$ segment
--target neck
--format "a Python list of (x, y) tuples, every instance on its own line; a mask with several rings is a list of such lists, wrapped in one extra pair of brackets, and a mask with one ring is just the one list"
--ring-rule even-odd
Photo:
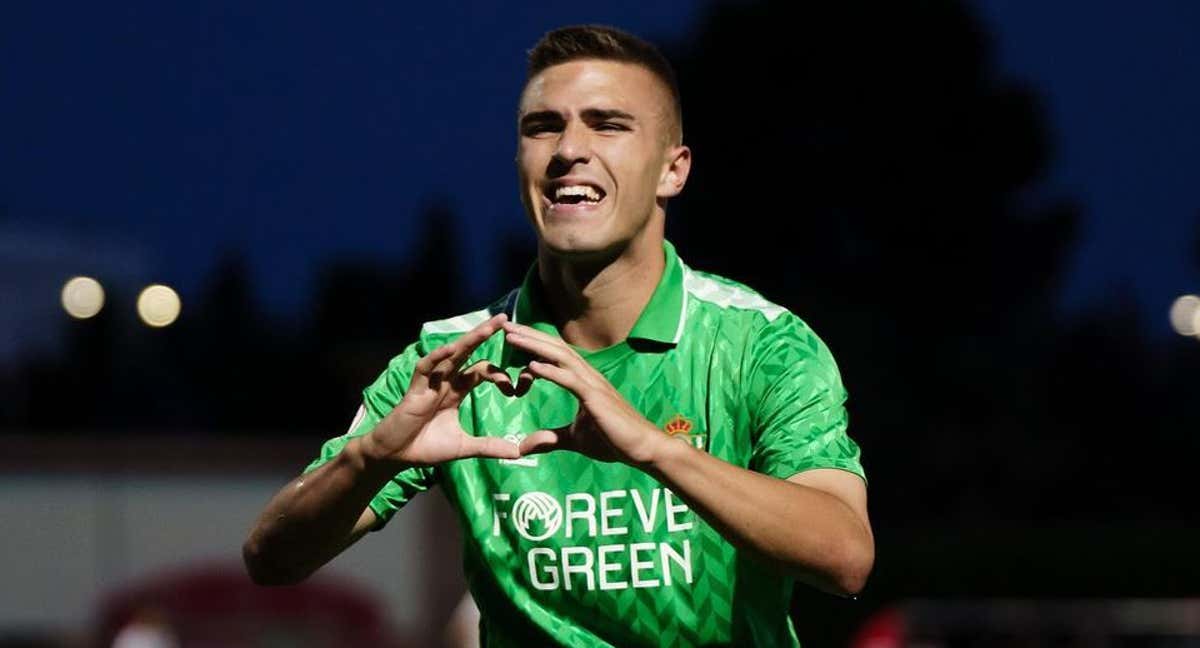
[(601, 349), (625, 340), (656, 289), (665, 268), (661, 230), (656, 235), (647, 228), (612, 258), (601, 261), (581, 261), (554, 255), (539, 244), (539, 275), (548, 306), (563, 339), (569, 343), (588, 350)]

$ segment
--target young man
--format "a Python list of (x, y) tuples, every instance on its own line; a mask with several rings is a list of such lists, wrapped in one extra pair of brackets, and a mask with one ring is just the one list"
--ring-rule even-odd
[(243, 547), (249, 573), (259, 583), (292, 583), (304, 578), (370, 530), (378, 529), (416, 493), (440, 482), (465, 527), (464, 568), (481, 612), (481, 636), (488, 645), (797, 644), (787, 613), (794, 579), (845, 596), (861, 590), (875, 555), (858, 447), (847, 437), (843, 387), (829, 350), (799, 318), (738, 283), (688, 268), (664, 238), (665, 205), (687, 181), (692, 155), (681, 139), (681, 114), (674, 76), (664, 58), (651, 45), (608, 27), (571, 27), (548, 33), (530, 54), (530, 71), (519, 105), (517, 164), (522, 200), (538, 238), (538, 257), (521, 286), (484, 310), (425, 324), (419, 336), (364, 393), (364, 402), (348, 433), (325, 443), (319, 458), (270, 502)]

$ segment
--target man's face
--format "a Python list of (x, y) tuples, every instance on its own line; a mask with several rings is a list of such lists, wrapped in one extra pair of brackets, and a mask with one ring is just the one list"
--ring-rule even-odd
[(650, 71), (638, 65), (604, 60), (579, 60), (549, 67), (529, 81), (522, 95), (518, 115), (518, 167), (522, 201), (541, 242), (555, 253), (583, 257), (619, 251), (644, 228), (656, 208), (656, 200), (677, 194), (679, 189), (670, 173), (670, 159), (679, 149), (668, 137), (672, 106), (667, 89)]

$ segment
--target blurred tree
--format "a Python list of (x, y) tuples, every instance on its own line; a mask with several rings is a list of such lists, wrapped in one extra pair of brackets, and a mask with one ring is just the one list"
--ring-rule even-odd
[(173, 349), (187, 369), (184, 373), (193, 380), (200, 395), (195, 400), (202, 404), (190, 422), (190, 426), (242, 431), (274, 427), (287, 423), (288, 403), (296, 400), (295, 386), (279, 377), (295, 375), (284, 365), (292, 354), (292, 341), (285, 328), (268, 318), (255, 301), (249, 266), (243, 251), (225, 251), (215, 266), (195, 305), (178, 323), (183, 339)]
[(339, 429), (348, 423), (360, 399), (359, 392), (384, 371), (390, 358), (416, 339), (422, 323), (452, 316), (475, 306), (461, 303), (462, 277), (457, 261), (462, 255), (462, 242), (456, 236), (454, 215), (446, 199), (433, 200), (419, 221), (423, 229), (406, 258), (387, 262), (343, 260), (328, 266), (320, 276), (313, 312), (312, 347), (316, 354), (314, 367), (335, 383), (328, 393), (315, 399), (313, 417)]
[[(67, 429), (78, 430), (88, 425), (95, 425), (111, 418), (113, 391), (112, 379), (118, 342), (116, 320), (118, 316), (114, 308), (107, 307), (88, 320), (69, 320), (64, 323), (67, 350), (61, 358), (39, 358), (22, 370), (22, 380), (27, 384), (23, 393), (29, 405), (12, 407), (12, 411), (24, 415), (12, 421), (18, 429)], [(110, 304), (121, 300), (122, 295), (111, 289), (106, 297)]]
[[(865, 457), (877, 483), (905, 485), (874, 490), (880, 516), (992, 515), (962, 486), (982, 474), (1015, 473), (1044, 432), (1029, 422), (1045, 418), (1049, 404), (1043, 371), (1056, 334), (1054, 304), (1068, 248), (1074, 239), (1078, 210), (1069, 203), (1039, 205), (1026, 198), (1051, 156), (1048, 136), (1037, 98), (1027, 88), (998, 80), (982, 27), (960, 2), (879, 3), (861, 2), (802, 4), (779, 2), (719, 5), (693, 42), (696, 46), (678, 56), (685, 111), (685, 137), (696, 153), (693, 176), (669, 219), (672, 234), (695, 266), (742, 280), (803, 316), (832, 347), (849, 386), (854, 433), (871, 450)], [(920, 480), (909, 474), (921, 465)]]
[[(773, 1), (716, 4), (686, 46), (673, 52), (684, 94), (685, 136), (696, 160), (686, 191), (669, 208), (668, 233), (690, 265), (743, 281), (805, 318), (833, 349), (849, 391), (852, 434), (864, 445), (880, 558), (865, 604), (850, 611), (803, 589), (800, 605), (824, 626), (810, 629), (817, 645), (833, 644), (873, 603), (912, 594), (1119, 595), (1179, 591), (1196, 577), (1169, 585), (1189, 536), (1150, 536), (1140, 544), (1030, 531), (1069, 520), (1136, 521), (1120, 538), (1140, 538), (1144, 519), (1196, 525), (1189, 478), (1200, 444), (1200, 412), (1192, 392), (1200, 369), (1200, 342), (1176, 335), (1163, 345), (1144, 335), (1128, 290), (1119, 285), (1083, 315), (1065, 321), (1055, 308), (1065, 265), (1078, 232), (1080, 207), (1070, 200), (1047, 200), (1040, 183), (1053, 160), (1053, 136), (1035, 92), (999, 74), (983, 27), (963, 1), (792, 3)], [(87, 323), (68, 323), (69, 353), (15, 372), (0, 423), (20, 429), (197, 428), (330, 436), (345, 428), (364, 388), (417, 334), (420, 323), (480, 307), (464, 302), (458, 262), (475, 242), (458, 236), (447, 200), (433, 200), (421, 219), (423, 230), (412, 250), (385, 261), (345, 258), (322, 269), (308, 317), (289, 326), (272, 320), (255, 302), (242, 256), (232, 252), (219, 263), (196, 306), (165, 331), (148, 331), (111, 307)], [(535, 256), (529, 237), (509, 240), (497, 261), (501, 290), (517, 285)], [(1118, 585), (1100, 589), (1101, 567), (1071, 558), (1122, 554), (1131, 566)], [(1008, 537), (988, 533), (997, 519), (1016, 526)], [(1200, 221), (1194, 251), (1200, 269)], [(133, 302), (113, 293), (110, 304)]]
[[(882, 524), (930, 520), (1040, 519), (1173, 510), (1181, 503), (1170, 487), (1187, 472), (1186, 453), (1169, 452), (1133, 472), (1137, 480), (1113, 481), (1131, 433), (1150, 447), (1197, 448), (1191, 434), (1200, 417), (1187, 390), (1200, 364), (1200, 344), (1173, 337), (1167, 349), (1138, 334), (1138, 319), (1120, 292), (1073, 322), (1062, 321), (1055, 308), (1065, 262), (1076, 236), (1079, 208), (1069, 201), (1046, 201), (1039, 183), (1052, 159), (1052, 137), (1034, 92), (998, 75), (987, 36), (966, 3), (946, 0), (896, 3), (852, 2), (809, 5), (775, 2), (717, 4), (686, 47), (674, 53), (684, 94), (686, 138), (697, 158), (686, 192), (669, 209), (668, 232), (690, 264), (743, 281), (803, 316), (832, 347), (848, 384), (853, 432), (865, 447), (876, 515)], [(243, 257), (231, 252), (220, 262), (199, 299), (173, 327), (151, 332), (114, 309), (69, 330), (68, 354), (10, 373), (5, 426), (56, 429), (101, 426), (312, 431), (315, 436), (342, 429), (365, 386), (416, 336), (419, 324), (480, 306), (464, 302), (458, 263), (474, 242), (458, 237), (448, 200), (434, 199), (420, 220), (423, 231), (411, 251), (389, 262), (344, 258), (321, 271), (309, 318), (290, 324), (273, 321), (255, 302)], [(519, 283), (534, 254), (528, 237), (510, 240), (498, 261), (502, 290)]]
[[(855, 1), (836, 3), (725, 3), (716, 6), (687, 46), (675, 53), (685, 108), (685, 139), (695, 153), (689, 186), (669, 210), (668, 233), (691, 265), (743, 281), (807, 320), (835, 352), (848, 388), (851, 432), (864, 445), (878, 545), (877, 571), (865, 607), (839, 606), (806, 589), (797, 594), (803, 640), (819, 645), (840, 644), (872, 603), (911, 593), (1035, 594), (1095, 591), (1097, 563), (1065, 560), (1061, 537), (1034, 561), (1061, 568), (1053, 578), (1040, 571), (1021, 571), (1022, 560), (987, 533), (922, 554), (920, 549), (940, 533), (1005, 522), (1030, 528), (1051, 521), (1196, 517), (1184, 478), (1199, 445), (1193, 433), (1200, 421), (1178, 367), (1190, 366), (1186, 384), (1193, 384), (1200, 366), (1198, 347), (1162, 353), (1141, 332), (1133, 300), (1118, 288), (1102, 305), (1069, 323), (1055, 310), (1063, 272), (1078, 231), (1080, 208), (1071, 200), (1046, 200), (1039, 184), (1052, 160), (1052, 137), (1037, 96), (1027, 86), (999, 76), (983, 27), (964, 2), (944, 0), (898, 3)], [(1108, 589), (1110, 593), (1163, 585), (1163, 575), (1146, 563), (1148, 577)], [(1120, 547), (1098, 544), (1088, 555), (1120, 554)], [(997, 570), (989, 580), (956, 569)]]

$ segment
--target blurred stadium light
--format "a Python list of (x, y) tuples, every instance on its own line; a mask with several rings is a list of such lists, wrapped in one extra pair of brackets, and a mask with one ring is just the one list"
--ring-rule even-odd
[(104, 305), (105, 293), (101, 284), (95, 278), (84, 276), (75, 276), (67, 281), (62, 288), (61, 299), (63, 307), (68, 314), (77, 319), (88, 319), (98, 314)]
[(181, 301), (177, 292), (170, 287), (160, 284), (153, 284), (142, 290), (137, 299), (137, 311), (140, 318), (146, 325), (157, 328), (169, 326), (178, 318), (181, 308)]
[(103, 277), (106, 301), (119, 300), (119, 295), (132, 293), (156, 269), (150, 255), (141, 247), (116, 237), (96, 236), (86, 232), (4, 221), (0, 218), (0, 257), (4, 268), (0, 288), (0, 367), (14, 367), (28, 358), (58, 356), (65, 351), (67, 336), (62, 335), (63, 305), (61, 297), (65, 278), (85, 273), (93, 277)]
[(1176, 299), (1171, 306), (1169, 317), (1172, 327), (1178, 334), (1186, 336), (1196, 335), (1199, 327), (1197, 320), (1200, 316), (1200, 297), (1193, 295), (1183, 295)]

